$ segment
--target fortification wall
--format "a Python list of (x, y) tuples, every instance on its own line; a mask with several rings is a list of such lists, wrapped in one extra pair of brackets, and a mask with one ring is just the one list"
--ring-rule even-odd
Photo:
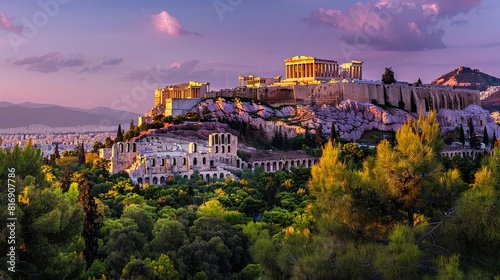
[(292, 105), (296, 104), (296, 100), (293, 91), (291, 87), (271, 87), (267, 88), (263, 88), (259, 89), (257, 93), (258, 95), (258, 99), (264, 102), (278, 106), (283, 105)]
[(424, 86), (416, 86), (404, 84), (397, 84), (385, 85), (376, 83), (356, 82), (340, 82), (338, 83), (331, 83), (304, 85), (297, 85), (286, 87), (272, 87), (256, 89), (241, 89), (225, 90), (207, 93), (206, 97), (211, 98), (220, 97), (243, 97), (260, 100), (269, 104), (277, 106), (284, 105), (320, 105), (325, 104), (332, 105), (336, 105), (345, 100), (354, 100), (365, 103), (367, 102), (398, 107), (403, 107), (406, 111), (419, 113), (421, 108), (426, 111), (445, 108), (443, 109), (461, 110), (472, 104), (480, 105), (480, 96), (478, 91), (462, 89), (454, 89), (450, 87), (422, 85)]

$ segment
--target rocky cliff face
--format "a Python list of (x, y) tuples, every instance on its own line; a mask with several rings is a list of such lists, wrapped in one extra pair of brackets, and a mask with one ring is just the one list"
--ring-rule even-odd
[(500, 127), (496, 123), (494, 119), (488, 111), (476, 105), (471, 105), (463, 110), (453, 110), (443, 109), (439, 110), (437, 117), (439, 122), (441, 126), (441, 130), (444, 132), (453, 130), (461, 124), (467, 132), (468, 128), (467, 124), (469, 119), (471, 119), (474, 126), (474, 132), (481, 136), (483, 135), (484, 127), (486, 127), (488, 135), (490, 139), (492, 138), (494, 133), (498, 137), (500, 137)]
[(492, 86), (482, 92), (480, 97), (481, 99), (481, 106), (485, 109), (491, 112), (493, 112), (500, 111), (500, 86)]
[[(364, 132), (372, 130), (389, 131), (395, 131), (410, 118), (416, 118), (416, 114), (411, 114), (399, 109), (392, 109), (386, 110), (369, 103), (363, 103), (352, 100), (343, 101), (337, 106), (328, 105), (316, 106), (283, 106), (276, 108), (270, 107), (260, 104), (235, 100), (225, 100), (221, 98), (216, 100), (210, 99), (200, 102), (193, 110), (200, 113), (209, 111), (212, 115), (220, 120), (249, 123), (252, 127), (257, 129), (262, 128), (265, 137), (272, 138), (275, 133), (280, 130), (290, 138), (308, 131), (312, 133), (321, 125), (324, 136), (329, 136), (332, 123), (341, 137), (350, 140), (358, 140)], [(465, 128), (470, 117), (473, 121), (476, 130), (481, 136), (485, 125), (491, 138), (494, 132), (500, 137), (500, 129), (487, 111), (476, 105), (471, 105), (462, 111), (443, 109), (438, 112), (438, 119), (444, 132), (454, 129), (462, 124)]]

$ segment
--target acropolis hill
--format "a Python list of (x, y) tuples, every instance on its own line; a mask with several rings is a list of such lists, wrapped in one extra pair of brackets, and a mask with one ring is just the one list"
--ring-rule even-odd
[(321, 126), (323, 135), (328, 135), (333, 125), (343, 138), (355, 141), (361, 137), (364, 132), (372, 130), (395, 131), (409, 118), (435, 110), (439, 112), (438, 116), (443, 134), (454, 130), (461, 125), (467, 128), (469, 119), (473, 122), (475, 134), (480, 134), (486, 128), (489, 137), (500, 134), (500, 130), (488, 112), (480, 107), (480, 91), (449, 86), (416, 84), (400, 82), (385, 84), (380, 81), (363, 80), (363, 62), (354, 60), (348, 63), (339, 64), (334, 60), (320, 59), (308, 56), (297, 56), (284, 60), (286, 79), (279, 76), (272, 77), (242, 76), (238, 77), (238, 87), (216, 91), (210, 90), (210, 83), (192, 81), (155, 90), (155, 104), (152, 110), (139, 117), (139, 124), (152, 121), (156, 115), (175, 116), (191, 111), (196, 112), (201, 116), (207, 114), (219, 120), (247, 123), (256, 130), (261, 126), (264, 130), (263, 136), (269, 139), (277, 132), (281, 132), (290, 137), (307, 132), (313, 132)]
[(200, 101), (205, 98), (215, 98), (219, 97), (230, 98), (238, 97), (261, 101), (273, 106), (292, 105), (338, 105), (341, 101), (350, 100), (377, 105), (397, 107), (408, 112), (419, 113), (421, 109), (425, 111), (444, 109), (461, 110), (472, 104), (480, 105), (480, 91), (464, 89), (455, 89), (449, 86), (427, 85), (416, 85), (405, 83), (383, 84), (377, 81), (362, 80), (362, 68), (363, 62), (354, 60), (340, 65), (334, 60), (320, 59), (308, 56), (295, 56), (284, 61), (286, 77), (282, 81), (281, 76), (269, 78), (251, 76), (239, 76), (239, 87), (217, 91), (209, 91), (210, 83), (191, 82), (184, 84), (169, 86), (155, 91), (155, 107), (145, 115), (150, 120), (156, 115), (162, 114), (175, 116), (187, 112)]

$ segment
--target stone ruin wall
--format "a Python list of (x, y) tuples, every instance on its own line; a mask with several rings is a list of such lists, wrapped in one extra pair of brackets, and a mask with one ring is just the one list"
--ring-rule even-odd
[(436, 109), (443, 109), (462, 110), (471, 104), (480, 105), (480, 96), (478, 91), (463, 89), (454, 89), (450, 87), (436, 86), (385, 85), (381, 84), (356, 82), (352, 83), (347, 82), (343, 83), (331, 83), (308, 85), (297, 85), (286, 87), (272, 87), (256, 89), (245, 89), (225, 90), (207, 93), (206, 98), (224, 97), (228, 98), (237, 97), (241, 97), (259, 100), (274, 106), (291, 105), (320, 105), (324, 104), (331, 105), (337, 105), (342, 101), (350, 99), (365, 103), (366, 102), (399, 107), (400, 101), (404, 101), (404, 109), (409, 112), (420, 112), (420, 108), (424, 108), (425, 111)]

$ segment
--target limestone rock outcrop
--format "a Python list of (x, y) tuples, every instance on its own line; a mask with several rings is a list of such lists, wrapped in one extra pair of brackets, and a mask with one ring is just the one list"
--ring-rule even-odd
[[(201, 114), (208, 111), (212, 116), (222, 120), (237, 122), (244, 122), (256, 129), (262, 128), (265, 137), (271, 139), (279, 130), (289, 138), (308, 131), (312, 133), (321, 125), (323, 135), (328, 137), (332, 124), (342, 138), (355, 141), (360, 138), (364, 132), (372, 130), (387, 131), (395, 131), (410, 118), (416, 118), (417, 114), (408, 112), (396, 108), (384, 109), (370, 103), (364, 103), (353, 100), (342, 101), (338, 106), (326, 105), (317, 106), (287, 105), (279, 107), (270, 107), (263, 104), (248, 102), (243, 102), (237, 99), (233, 100), (220, 99), (208, 99), (199, 103), (193, 110)], [(475, 132), (481, 135), (485, 125), (491, 138), (494, 132), (500, 137), (500, 130), (487, 111), (476, 105), (471, 105), (462, 110), (441, 109), (438, 113), (438, 118), (443, 132), (453, 130), (461, 124), (466, 128), (468, 120), (472, 119), (475, 128)]]

